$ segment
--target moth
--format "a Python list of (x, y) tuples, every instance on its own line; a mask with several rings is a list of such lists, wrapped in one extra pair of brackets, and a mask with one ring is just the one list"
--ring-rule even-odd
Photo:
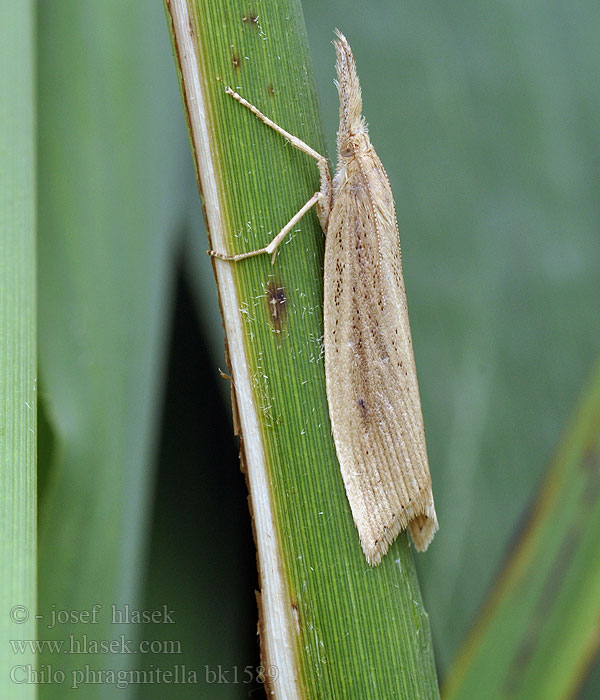
[(410, 330), (395, 205), (388, 176), (370, 141), (366, 122), (362, 114), (362, 96), (353, 54), (346, 38), (336, 29), (336, 67), (341, 119), (337, 137), (337, 167), (332, 181), (327, 159), (278, 125), (228, 87), (227, 92), (297, 148), (316, 159), (320, 174), (320, 188), (266, 247), (232, 256), (210, 251), (213, 256), (234, 262), (266, 252), (274, 263), (279, 245), (304, 214), (316, 205), (319, 222), (326, 235), (324, 271), (324, 343), (327, 398), (335, 446), (351, 511), (367, 561), (372, 565), (378, 564), (401, 530), (409, 528), (416, 550), (426, 550), (438, 528), (426, 447), (423, 419)]

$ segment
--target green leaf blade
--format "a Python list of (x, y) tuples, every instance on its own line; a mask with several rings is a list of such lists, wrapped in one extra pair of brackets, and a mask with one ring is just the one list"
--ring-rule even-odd
[[(236, 264), (215, 260), (244, 442), (262, 576), (261, 638), (268, 643), (274, 602), (268, 591), (270, 559), (264, 553), (272, 538), (283, 590), (282, 614), (290, 643), (296, 694), (308, 697), (438, 697), (427, 614), (424, 610), (406, 537), (402, 535), (378, 568), (371, 568), (364, 559), (349, 509), (330, 432), (322, 356), (323, 236), (314, 211), (305, 216), (280, 250), (274, 267), (266, 255)], [(194, 34), (198, 37), (196, 75), (204, 93), (193, 100), (194, 72), (181, 70), (211, 233), (211, 248), (230, 253), (246, 252), (266, 244), (320, 187), (317, 166), (224, 93), (229, 85), (279, 124), (323, 153), (324, 148), (303, 21), (297, 3), (253, 6), (256, 22), (250, 20), (246, 3), (170, 2), (166, 3), (172, 15), (191, 10)], [(193, 54), (186, 46), (189, 23), (181, 20), (174, 33), (178, 59)], [(282, 325), (269, 312), (273, 288), (280, 290), (286, 317)], [(275, 649), (263, 649), (264, 664), (273, 664)], [(274, 530), (269, 535), (267, 509), (273, 512)], [(206, 104), (202, 116), (193, 114), (197, 104)], [(333, 48), (327, 69), (334, 75)], [(206, 141), (198, 136), (206, 122)]]
[[(113, 624), (112, 607), (140, 608), (163, 367), (165, 338), (168, 326), (175, 235), (180, 221), (182, 179), (178, 164), (185, 142), (177, 133), (180, 121), (168, 95), (175, 95), (167, 35), (160, 6), (136, 7), (113, 1), (100, 4), (61, 2), (39, 4), (39, 14), (40, 138), (40, 364), (48, 413), (54, 435), (54, 452), (40, 506), (40, 637), (69, 644), (72, 637), (85, 650), (84, 634), (90, 642), (87, 654), (43, 654), (42, 662), (66, 673), (66, 682), (47, 685), (45, 698), (65, 698), (85, 692), (88, 698), (114, 697), (114, 683), (84, 681), (78, 690), (69, 681), (88, 667), (101, 673), (135, 668), (134, 654), (107, 654), (93, 645), (106, 644), (122, 634), (136, 642), (141, 627)], [(52, 626), (51, 611), (76, 610), (84, 615), (94, 610), (100, 604), (95, 624), (74, 617)], [(130, 697), (136, 688), (132, 685), (117, 692)]]
[[(36, 392), (35, 165), (33, 6), (31, 2), (3, 3), (0, 30), (0, 168), (0, 607), (2, 614), (0, 625), (0, 696), (20, 700), (30, 700), (36, 697), (36, 686), (25, 681), (35, 669), (35, 657), (30, 644), (36, 637), (36, 459), (37, 401)], [(19, 649), (13, 645), (24, 643)]]
[(600, 368), (591, 380), (585, 396), (533, 507), (531, 520), (521, 537), (518, 547), (509, 561), (481, 619), (467, 642), (448, 680), (444, 696), (453, 699), (479, 697), (510, 699), (523, 697), (545, 699), (571, 697), (582, 682), (597, 648), (597, 622), (600, 612), (600, 509)]

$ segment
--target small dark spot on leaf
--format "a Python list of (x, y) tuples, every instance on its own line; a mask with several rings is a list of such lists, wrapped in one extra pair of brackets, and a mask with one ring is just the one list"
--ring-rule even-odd
[(292, 600), (291, 604), (294, 621), (296, 626), (296, 630), (299, 635), (301, 632), (301, 624), (299, 611), (298, 606), (295, 600)]
[(241, 60), (238, 54), (237, 53), (233, 53), (231, 58), (233, 66), (236, 70), (239, 69), (239, 68), (241, 64)]
[(272, 83), (270, 83), (268, 87), (268, 91), (270, 96), (273, 97), (275, 96), (275, 89)]
[(280, 279), (272, 278), (269, 282), (266, 295), (268, 308), (271, 322), (276, 332), (280, 333), (287, 317), (287, 294), (283, 284)]
[(254, 11), (250, 11), (242, 17), (242, 21), (247, 24), (254, 26), (259, 26), (259, 18), (258, 14)]

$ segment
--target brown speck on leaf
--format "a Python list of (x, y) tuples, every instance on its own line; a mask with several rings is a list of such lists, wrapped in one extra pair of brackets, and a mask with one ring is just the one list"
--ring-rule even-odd
[(295, 624), (297, 633), (300, 634), (301, 628), (300, 617), (298, 607), (296, 602), (292, 600), (291, 604), (293, 617)]
[(249, 13), (242, 18), (242, 21), (247, 24), (255, 26), (258, 26), (259, 22), (259, 17), (254, 11), (250, 11)]
[(287, 317), (287, 296), (285, 288), (281, 280), (273, 278), (269, 280), (266, 296), (267, 302), (271, 322), (275, 331), (280, 334)]
[(272, 83), (270, 83), (268, 87), (268, 91), (270, 96), (273, 97), (275, 96), (275, 89)]
[(234, 52), (231, 59), (232, 61), (233, 66), (236, 70), (239, 69), (239, 68), (241, 64), (241, 60), (238, 54)]

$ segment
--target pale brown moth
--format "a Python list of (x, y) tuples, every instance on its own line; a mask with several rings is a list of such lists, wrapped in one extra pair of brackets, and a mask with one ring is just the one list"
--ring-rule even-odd
[(213, 256), (234, 262), (266, 252), (274, 262), (279, 244), (305, 213), (315, 205), (326, 239), (324, 274), (324, 341), (327, 396), (334, 440), (349, 503), (367, 562), (377, 565), (401, 530), (408, 527), (417, 550), (426, 550), (438, 528), (433, 499), (420, 400), (401, 263), (401, 253), (395, 206), (388, 177), (369, 139), (367, 125), (362, 114), (361, 91), (351, 48), (343, 35), (336, 30), (337, 77), (340, 105), (340, 122), (337, 140), (338, 164), (332, 182), (327, 160), (298, 138), (285, 131), (228, 87), (227, 92), (297, 148), (317, 159), (321, 180), (320, 189), (265, 248), (231, 256), (210, 251)]

